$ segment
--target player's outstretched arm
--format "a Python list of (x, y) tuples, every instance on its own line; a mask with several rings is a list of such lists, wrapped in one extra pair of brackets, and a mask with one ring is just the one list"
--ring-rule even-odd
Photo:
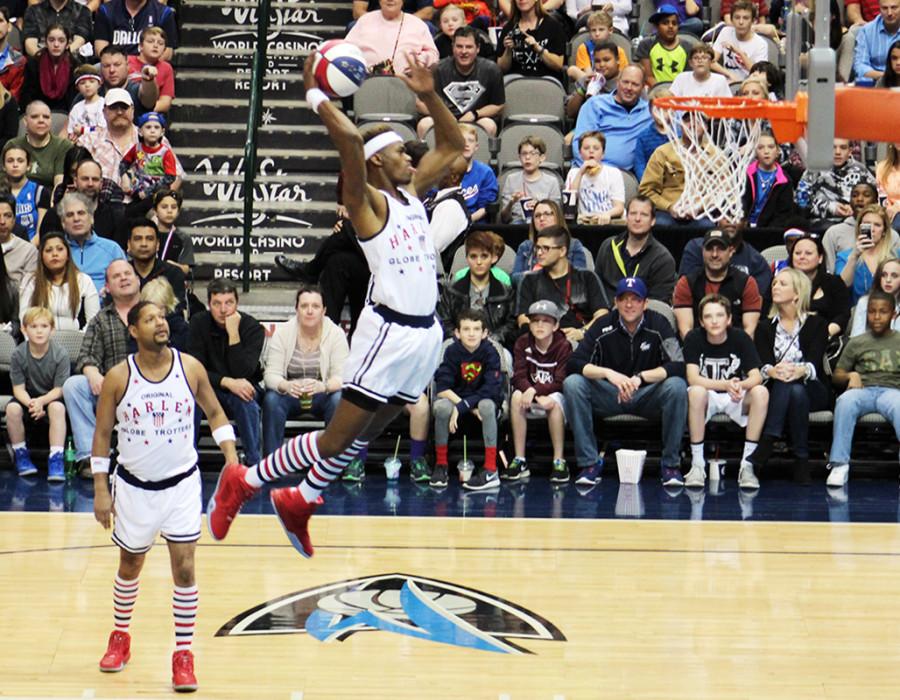
[[(326, 100), (320, 104), (316, 110), (339, 153), (343, 180), (342, 195), (343, 203), (358, 235), (364, 237), (375, 234), (383, 227), (384, 221), (379, 219), (373, 207), (373, 200), (378, 199), (383, 200), (383, 196), (367, 184), (367, 178), (363, 140), (358, 130), (348, 117), (330, 101)], [(304, 64), (303, 78), (307, 93), (317, 87), (313, 72), (314, 54), (310, 54)]]
[(123, 394), (127, 375), (126, 363), (122, 362), (111, 369), (104, 378), (98, 402), (96, 414), (96, 424), (92, 446), (92, 467), (94, 483), (94, 509), (95, 519), (108, 530), (111, 524), (112, 500), (109, 485), (109, 461), (111, 434), (115, 424), (115, 407)]
[[(213, 433), (219, 428), (230, 424), (229, 420), (221, 406), (210, 383), (205, 368), (195, 358), (181, 354), (190, 385), (194, 388), (196, 400), (206, 415), (210, 428)], [(235, 464), (239, 462), (234, 439), (222, 441), (219, 445), (225, 458), (226, 464)]]
[(422, 158), (416, 170), (413, 185), (418, 196), (424, 196), (443, 176), (450, 164), (462, 153), (465, 143), (457, 121), (435, 91), (433, 75), (431, 69), (423, 64), (414, 53), (408, 53), (409, 70), (407, 75), (398, 75), (425, 105), (434, 121), (435, 147)]

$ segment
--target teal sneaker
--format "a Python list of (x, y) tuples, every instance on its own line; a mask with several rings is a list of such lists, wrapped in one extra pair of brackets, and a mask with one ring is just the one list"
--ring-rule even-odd
[(346, 467), (341, 477), (343, 481), (352, 482), (362, 482), (365, 478), (365, 464), (360, 458), (354, 458)]
[(557, 459), (553, 460), (552, 469), (550, 477), (550, 481), (557, 484), (568, 483), (570, 478), (569, 471), (565, 459)]
[(431, 472), (427, 460), (423, 457), (418, 457), (410, 462), (410, 476), (411, 480), (418, 483), (429, 482), (431, 478)]

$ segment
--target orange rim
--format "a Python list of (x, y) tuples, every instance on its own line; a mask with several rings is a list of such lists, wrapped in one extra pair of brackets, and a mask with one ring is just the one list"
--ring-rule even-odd
[(653, 106), (657, 108), (680, 111), (701, 112), (711, 117), (720, 118), (755, 119), (766, 118), (769, 113), (768, 109), (773, 103), (762, 100), (737, 97), (680, 97), (670, 96), (653, 99)]

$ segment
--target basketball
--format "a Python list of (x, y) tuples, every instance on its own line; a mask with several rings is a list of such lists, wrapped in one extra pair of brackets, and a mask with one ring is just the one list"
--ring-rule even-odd
[(323, 43), (315, 53), (313, 69), (315, 78), (319, 88), (332, 97), (347, 97), (355, 93), (366, 77), (367, 73), (365, 60), (360, 49), (355, 45), (343, 40), (330, 40)]

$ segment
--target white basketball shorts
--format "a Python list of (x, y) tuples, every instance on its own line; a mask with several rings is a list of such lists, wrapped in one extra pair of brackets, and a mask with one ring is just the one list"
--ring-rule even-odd
[(407, 403), (415, 403), (431, 381), (438, 366), (443, 338), (442, 326), (436, 319), (430, 327), (414, 327), (387, 320), (370, 306), (366, 306), (360, 315), (351, 342), (350, 352), (343, 369), (344, 389), (351, 389), (379, 402), (386, 403), (395, 397)]
[(197, 468), (194, 472), (170, 488), (159, 490), (146, 489), (127, 483), (120, 475), (113, 478), (113, 500), (115, 515), (112, 539), (116, 544), (131, 553), (138, 554), (150, 551), (158, 533), (171, 542), (193, 542), (199, 540), (201, 528), (202, 488), (200, 472)]

